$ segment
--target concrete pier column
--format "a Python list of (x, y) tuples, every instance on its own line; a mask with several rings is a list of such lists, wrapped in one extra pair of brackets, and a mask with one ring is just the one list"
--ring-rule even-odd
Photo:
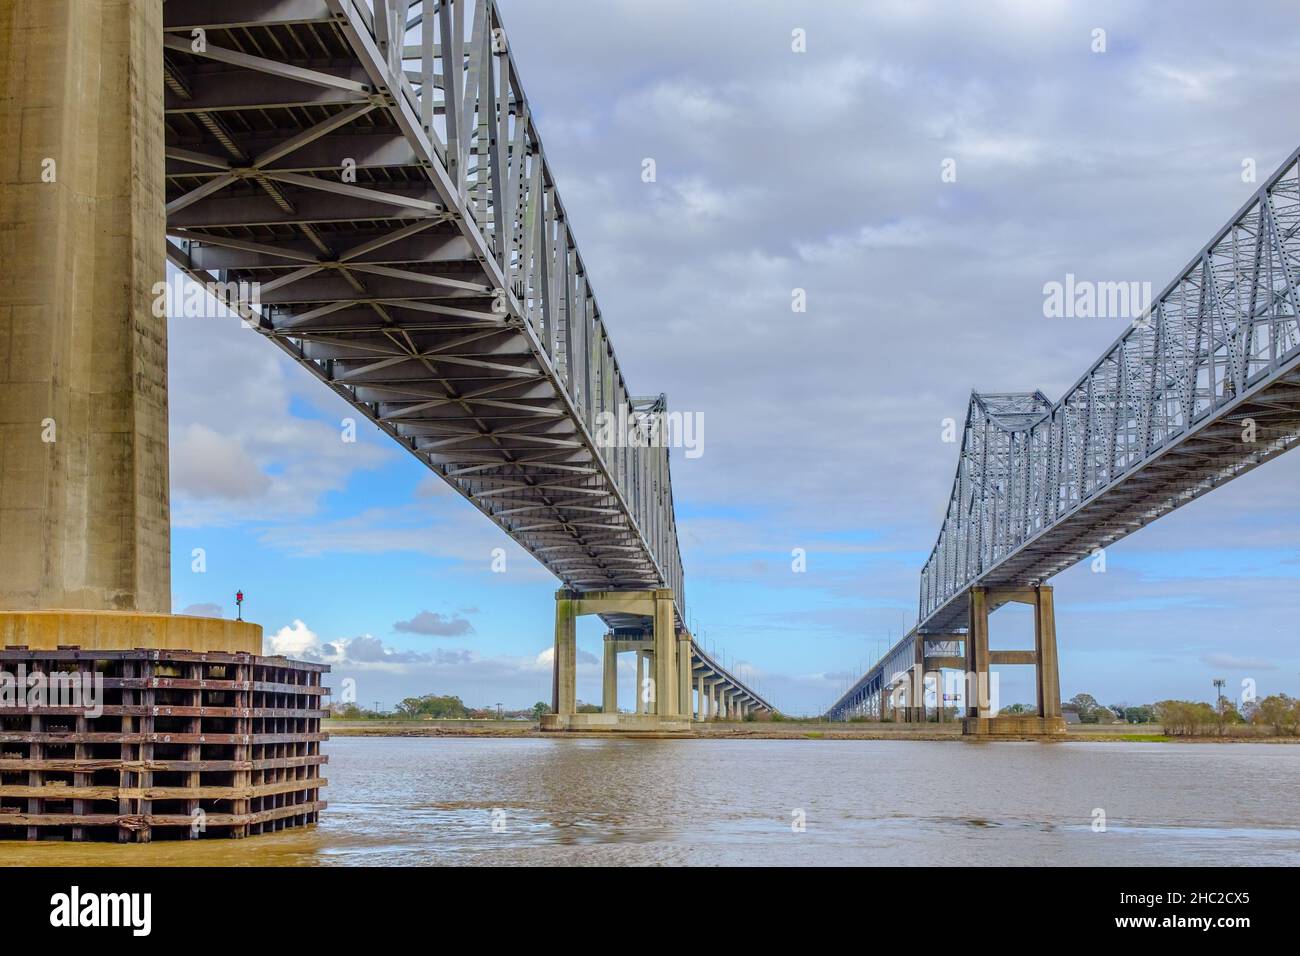
[(1036, 684), (1038, 715), (1044, 718), (1061, 718), (1058, 660), (1054, 611), (1053, 589), (1049, 586), (1035, 587), (1037, 598), (1035, 609), (1035, 645), (1037, 657)]
[(696, 681), (696, 697), (695, 720), (707, 720), (707, 700), (705, 694), (705, 684), (702, 674)]
[(910, 722), (924, 723), (926, 719), (924, 658), (925, 638), (924, 634), (917, 634), (913, 640), (913, 663), (908, 676), (908, 699), (905, 719)]
[(969, 621), (966, 644), (967, 670), (966, 709), (968, 717), (990, 717), (991, 713), (988, 696), (990, 692), (989, 675), (990, 664), (988, 622), (989, 613), (988, 590), (983, 587), (975, 587), (970, 590), (969, 607)]
[(576, 610), (573, 603), (577, 595), (563, 589), (556, 592), (556, 613), (553, 673), (553, 712), (559, 715), (571, 715), (576, 713)]
[(677, 699), (678, 683), (676, 660), (676, 640), (672, 594), (670, 589), (655, 590), (654, 615), (655, 686), (656, 706), (655, 713), (661, 716), (670, 716), (679, 714)]
[(937, 670), (933, 672), (933, 677), (935, 689), (936, 719), (939, 723), (945, 722), (945, 677), (942, 670)]
[(5, 145), (0, 175), (0, 469), (0, 610), (60, 609), (170, 612), (170, 566), (166, 319), (153, 315), (154, 285), (166, 280), (162, 4), (143, 0), (6, 0), (0, 7), (0, 139)]
[(707, 708), (706, 719), (716, 719), (719, 714), (719, 708), (716, 682), (710, 682), (707, 686)]
[(610, 714), (617, 714), (617, 652), (614, 634), (607, 634), (604, 643), (602, 712)]
[(688, 716), (692, 714), (692, 658), (691, 649), (692, 639), (690, 633), (684, 629), (678, 634), (677, 651), (678, 684), (677, 688), (678, 706), (679, 713)]

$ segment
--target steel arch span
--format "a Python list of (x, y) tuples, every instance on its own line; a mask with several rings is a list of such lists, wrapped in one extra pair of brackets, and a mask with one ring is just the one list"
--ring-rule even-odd
[(972, 588), (1013, 589), (1040, 586), (1053, 575), (1188, 502), (1292, 448), (1300, 433), (1300, 156), (1297, 149), (1057, 403), (1038, 392), (972, 394), (963, 432), (958, 466), (938, 539), (921, 573), (918, 625), (830, 710), (834, 717), (857, 705), (868, 685), (878, 690), (891, 682), (890, 661), (912, 663), (917, 635), (953, 634), (967, 626)]

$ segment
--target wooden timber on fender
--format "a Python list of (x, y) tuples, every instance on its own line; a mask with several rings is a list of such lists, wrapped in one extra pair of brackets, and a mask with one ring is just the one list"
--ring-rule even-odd
[[(157, 838), (193, 839), (249, 836), (314, 824), (327, 805), (320, 795), (327, 782), (321, 773), (328, 759), (322, 752), (326, 665), (226, 650), (87, 648), (66, 645), (50, 647), (5, 646), (0, 657), (0, 707), (0, 839), (144, 842)], [(32, 697), (27, 691), (33, 673), (80, 683), (84, 697), (74, 701)]]

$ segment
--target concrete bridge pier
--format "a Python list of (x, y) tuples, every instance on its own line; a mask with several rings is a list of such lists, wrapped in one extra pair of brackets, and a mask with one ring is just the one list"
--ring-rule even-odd
[[(116, 761), (90, 760), (82, 744), (55, 760), (40, 741), (50, 727), (34, 706), (11, 708), (14, 736), (30, 736), (27, 743), (5, 745), (28, 764), (26, 814), (0, 813), (9, 828), (22, 826), (29, 840), (67, 833), (76, 841), (93, 832), (124, 842), (149, 842), (155, 828), (188, 826), (153, 811), (154, 773), (173, 775), (223, 808), (211, 832), (238, 837), (316, 822), (324, 781), (314, 760), (291, 772), (294, 785), (278, 785), (286, 739), (296, 755), (319, 757), (321, 667), (262, 657), (262, 628), (248, 622), (171, 615), (167, 346), (167, 311), (157, 289), (166, 282), (166, 214), (163, 4), (157, 0), (0, 0), (0, 224), (0, 645), (4, 668), (72, 669), (84, 676), (122, 682), (123, 716), (77, 714), (76, 729), (117, 747)], [(207, 740), (232, 731), (203, 701), (205, 680), (243, 681), (245, 690), (231, 690), (232, 713), (264, 712), (275, 733), (254, 729), (252, 718), (239, 718), (235, 759), (257, 770), (217, 771)], [(172, 702), (192, 709), (184, 757), (154, 752), (154, 738), (167, 739)], [(198, 690), (164, 689), (151, 679), (166, 672), (199, 682)], [(270, 694), (254, 687), (292, 680), (318, 693)], [(15, 797), (12, 777), (0, 797)]]
[[(689, 730), (689, 714), (681, 712), (679, 700), (681, 681), (678, 674), (678, 656), (684, 654), (689, 668), (690, 642), (689, 634), (680, 640), (675, 628), (673, 592), (669, 589), (638, 591), (606, 591), (580, 592), (563, 589), (556, 592), (555, 640), (553, 663), (553, 714), (544, 715), (541, 724), (545, 731)], [(651, 648), (643, 648), (641, 640), (626, 641), (616, 633), (607, 634), (604, 655), (602, 712), (597, 714), (577, 714), (576, 687), (576, 619), (589, 614), (634, 616), (648, 619)], [(634, 649), (638, 657), (638, 681), (636, 714), (619, 714), (617, 707), (617, 652)], [(653, 664), (653, 700), (648, 707), (643, 690), (644, 666), (648, 656)], [(689, 671), (685, 682), (689, 696)]]
[[(966, 662), (967, 670), (966, 715), (963, 721), (963, 734), (979, 736), (1040, 736), (1065, 734), (1066, 726), (1061, 714), (1053, 594), (1051, 586), (1040, 585), (1024, 588), (1010, 589), (970, 588), (969, 625), (966, 637)], [(996, 664), (1033, 665), (1036, 670), (1036, 716), (1016, 715), (994, 716), (989, 694), (991, 666)], [(1031, 651), (995, 651), (990, 649), (988, 619), (993, 611), (1006, 603), (1024, 603), (1034, 608), (1035, 648)]]
[(152, 287), (165, 279), (165, 217), (162, 4), (137, 2), (5, 0), (0, 6), (0, 129), (7, 155), (0, 169), (0, 222), (5, 223), (0, 255), (0, 553), (0, 610), (64, 609), (167, 613), (171, 607), (166, 319), (154, 316)]

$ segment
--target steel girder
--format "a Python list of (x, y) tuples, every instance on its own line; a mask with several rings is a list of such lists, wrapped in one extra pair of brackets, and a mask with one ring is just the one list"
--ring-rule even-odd
[[(169, 257), (197, 281), (258, 283), (255, 327), (438, 474), (574, 590), (673, 588), (680, 621), (685, 601), (666, 446), (648, 447), (666, 407), (663, 398), (635, 402), (624, 380), (529, 109), (493, 0), (219, 0), (170, 0), (165, 8)], [(597, 415), (629, 408), (633, 442), (596, 446)]]
[(1294, 447), (1300, 435), (1300, 153), (1297, 149), (1161, 293), (1148, 310), (1054, 405), (1041, 393), (971, 394), (957, 471), (939, 538), (922, 572), (917, 628), (899, 641), (829, 712), (842, 716), (866, 687), (905, 668), (918, 635), (962, 631), (967, 623), (970, 586), (1017, 587), (1043, 583), (1053, 575), (1184, 504)]

